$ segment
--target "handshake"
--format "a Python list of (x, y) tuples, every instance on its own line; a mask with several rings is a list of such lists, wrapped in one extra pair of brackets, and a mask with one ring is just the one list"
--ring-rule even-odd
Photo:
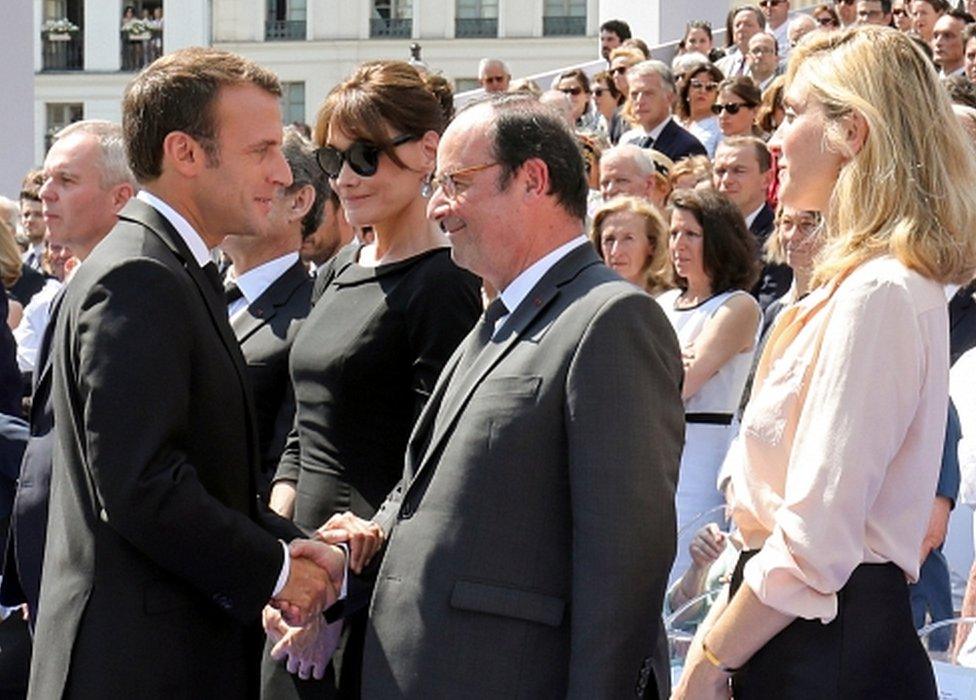
[(330, 658), (338, 644), (343, 624), (341, 620), (328, 625), (321, 613), (339, 599), (348, 569), (359, 574), (383, 544), (383, 534), (378, 525), (347, 512), (333, 517), (314, 533), (313, 539), (293, 541), (289, 546), (290, 570), (286, 585), (264, 610), (263, 622), (266, 633), (274, 644), (271, 654), (276, 661), (287, 659), (287, 669), (305, 679), (323, 677)]

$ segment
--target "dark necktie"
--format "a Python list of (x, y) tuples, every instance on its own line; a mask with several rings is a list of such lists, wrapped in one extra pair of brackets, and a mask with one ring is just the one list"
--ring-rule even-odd
[(647, 135), (641, 139), (638, 143), (639, 147), (644, 148), (652, 148), (654, 144), (655, 140), (651, 135)]
[(225, 285), (223, 289), (227, 305), (229, 306), (244, 296), (243, 292), (235, 282), (230, 282)]
[(216, 264), (212, 262), (208, 262), (201, 268), (204, 274), (213, 287), (213, 288), (219, 295), (223, 296), (224, 290)]
[(489, 304), (474, 331), (469, 337), (467, 345), (454, 374), (455, 379), (461, 377), (475, 361), (482, 351), (489, 343), (494, 333), (497, 321), (504, 316), (509, 313), (500, 296), (499, 296)]

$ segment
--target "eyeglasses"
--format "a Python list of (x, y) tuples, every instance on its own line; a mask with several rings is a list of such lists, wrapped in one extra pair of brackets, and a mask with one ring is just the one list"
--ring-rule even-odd
[(726, 103), (728, 104), (715, 103), (710, 108), (712, 113), (716, 115), (720, 115), (724, 109), (728, 114), (733, 115), (737, 114), (742, 108), (750, 108), (751, 106), (744, 103)]
[[(356, 141), (346, 150), (342, 151), (332, 146), (325, 146), (316, 150), (315, 155), (319, 165), (329, 178), (338, 178), (344, 162), (348, 163), (353, 172), (362, 177), (372, 177), (377, 171), (380, 154), (384, 148), (364, 141)], [(404, 134), (393, 139), (390, 143), (391, 148), (420, 138), (416, 135)]]
[(466, 184), (457, 182), (456, 178), (460, 176), (470, 175), (484, 170), (500, 164), (496, 162), (488, 162), (463, 168), (450, 173), (444, 173), (432, 179), (432, 184), (435, 188), (439, 188), (448, 200), (455, 200), (458, 194), (466, 189)]
[(773, 55), (777, 52), (772, 49), (765, 47), (756, 46), (748, 51), (749, 54), (754, 56)]
[(574, 96), (578, 96), (583, 92), (582, 88), (578, 87), (571, 87), (559, 89), (559, 92), (570, 95)]
[(716, 91), (718, 87), (718, 83), (712, 82), (707, 83), (702, 81), (693, 79), (688, 83), (692, 89), (703, 90), (707, 92), (712, 92)]
[(483, 83), (487, 83), (491, 84), (496, 83), (502, 83), (506, 80), (508, 76), (486, 76), (481, 79)]
[(760, 0), (758, 3), (759, 6), (763, 8), (771, 7), (775, 7), (787, 1), (785, 0)]
[(893, 10), (891, 12), (893, 16), (898, 17), (903, 16), (907, 16), (907, 11), (903, 9), (899, 8), (895, 9), (891, 9)]

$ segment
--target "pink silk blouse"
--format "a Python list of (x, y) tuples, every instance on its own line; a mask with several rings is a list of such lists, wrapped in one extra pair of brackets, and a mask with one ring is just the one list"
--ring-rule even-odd
[(820, 288), (779, 315), (758, 366), (750, 400), (743, 417), (740, 434), (729, 451), (725, 468), (731, 476), (731, 500), (739, 543), (746, 549), (763, 549), (744, 566), (744, 581), (763, 603), (786, 614), (829, 622), (837, 615), (837, 594), (858, 564), (892, 562), (904, 570), (910, 581), (918, 578), (920, 546), (929, 521), (940, 466), (948, 403), (948, 324), (946, 299), (941, 285), (914, 272), (889, 255), (865, 261), (840, 281)]

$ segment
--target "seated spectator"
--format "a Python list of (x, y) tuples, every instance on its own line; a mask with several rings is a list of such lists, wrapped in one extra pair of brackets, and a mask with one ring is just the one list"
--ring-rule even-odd
[(762, 97), (761, 92), (752, 80), (747, 75), (725, 79), (719, 86), (718, 97), (712, 108), (713, 113), (718, 116), (719, 126), (725, 138), (737, 136), (758, 136), (759, 132), (755, 122)]
[(572, 69), (559, 75), (554, 86), (556, 90), (568, 96), (572, 105), (572, 128), (592, 131), (598, 127), (598, 115), (591, 101), (591, 88), (589, 79), (584, 71), (578, 69)]
[(726, 56), (717, 63), (717, 67), (728, 77), (744, 74), (747, 68), (747, 60), (749, 41), (752, 36), (766, 28), (766, 20), (759, 8), (753, 5), (746, 5), (733, 9), (730, 13), (727, 25), (727, 37), (731, 38), (732, 44), (726, 49)]
[(748, 52), (748, 75), (762, 92), (769, 86), (774, 78), (782, 74), (783, 70), (779, 57), (776, 39), (772, 34), (765, 32), (759, 32), (750, 39)]
[(645, 60), (642, 53), (636, 49), (625, 47), (620, 47), (613, 50), (610, 56), (610, 67), (609, 72), (619, 93), (626, 99), (629, 94), (629, 86), (627, 78), (627, 73), (630, 68)]
[(976, 82), (976, 23), (967, 25), (963, 33), (964, 43), (964, 73), (970, 82)]
[(857, 22), (856, 7), (852, 0), (832, 0), (832, 8), (839, 21), (837, 28), (854, 26)]
[(783, 121), (785, 113), (782, 101), (785, 85), (785, 76), (780, 75), (774, 79), (763, 93), (761, 102), (756, 115), (755, 124), (767, 137), (772, 135)]
[(713, 64), (705, 62), (696, 62), (686, 72), (687, 79), (680, 86), (675, 112), (682, 126), (686, 129), (704, 145), (709, 158), (714, 157), (715, 149), (722, 137), (717, 118), (710, 109), (716, 100), (719, 86), (723, 78), (722, 74)]
[(509, 90), (511, 92), (524, 92), (537, 97), (541, 96), (542, 90), (535, 81), (524, 78), (520, 78), (511, 82)]
[(600, 27), (599, 31), (602, 57), (609, 63), (612, 51), (620, 46), (623, 42), (631, 37), (631, 32), (628, 24), (622, 20), (612, 19), (604, 22)]
[(498, 59), (484, 58), (479, 63), (478, 75), (480, 83), (486, 93), (506, 92), (509, 88), (509, 84), (511, 80), (511, 73), (506, 63)]
[(821, 29), (827, 30), (840, 28), (841, 24), (839, 16), (832, 5), (822, 4), (814, 7), (810, 16), (812, 16)]
[(939, 74), (942, 78), (965, 74), (965, 43), (964, 33), (967, 23), (974, 21), (971, 16), (963, 12), (953, 10), (938, 18), (933, 26), (931, 44), (933, 52), (933, 60), (940, 69)]
[(891, 26), (891, 0), (857, 0), (856, 5), (856, 13), (858, 24), (874, 24), (880, 26)]
[(675, 86), (672, 74), (667, 65), (658, 60), (649, 60), (638, 64), (628, 71), (627, 78), (630, 89), (628, 101), (624, 109), (624, 116), (634, 127), (620, 138), (620, 143), (632, 143), (644, 148), (653, 148), (669, 157), (673, 162), (694, 154), (706, 155), (706, 151), (701, 142), (674, 121), (671, 115), (671, 108), (675, 100)]
[[(676, 498), (679, 530), (702, 513), (724, 504), (724, 498), (717, 486), (718, 471), (737, 428), (733, 420), (753, 358), (761, 319), (760, 307), (747, 291), (754, 285), (758, 267), (752, 239), (736, 206), (725, 196), (711, 189), (676, 191), (671, 200), (669, 251), (674, 278), (678, 288), (664, 293), (656, 298), (676, 331), (683, 354), (685, 371), (683, 391), (687, 427)], [(679, 541), (674, 573), (683, 573), (690, 563), (686, 541)]]
[(602, 154), (599, 166), (600, 175), (599, 184), (605, 202), (622, 195), (627, 195), (641, 198), (662, 209), (670, 191), (670, 171), (674, 164), (666, 157), (651, 149), (643, 149), (631, 144), (625, 144), (608, 149)]
[(710, 61), (714, 63), (724, 57), (725, 53), (714, 46), (711, 24), (705, 20), (692, 20), (686, 24), (684, 35), (679, 45), (684, 53), (701, 53)]
[(893, 26), (900, 31), (907, 34), (912, 30), (912, 24), (908, 8), (910, 4), (910, 0), (892, 0), (891, 6), (892, 20)]
[(685, 189), (693, 189), (701, 184), (710, 187), (712, 186), (712, 165), (707, 156), (692, 156), (682, 160), (674, 166), (670, 175), (672, 190)]
[[(754, 137), (735, 137), (723, 142), (717, 150), (713, 171), (713, 183), (717, 190), (725, 195), (737, 206), (757, 244), (755, 250), (758, 258), (760, 249), (773, 231), (774, 213), (766, 201), (766, 195), (772, 176), (772, 162), (769, 150), (762, 141)], [(787, 291), (791, 281), (791, 273), (785, 265), (767, 264), (763, 266), (759, 281), (752, 291), (763, 308)]]
[(800, 14), (790, 21), (787, 33), (788, 40), (790, 48), (794, 48), (805, 35), (818, 28), (818, 22), (810, 15), (804, 14)]
[(650, 58), (650, 50), (645, 41), (635, 37), (626, 40), (620, 45), (623, 47), (632, 48), (640, 51), (643, 56), (644, 60)]
[(931, 44), (933, 37), (935, 22), (951, 8), (946, 0), (912, 0), (909, 9), (914, 33), (926, 43)]
[(790, 0), (767, 0), (759, 3), (766, 20), (765, 31), (773, 37), (777, 45), (777, 54), (784, 59), (788, 58), (791, 47), (788, 38), (788, 29), (791, 18), (790, 9)]
[(667, 248), (668, 233), (666, 224), (658, 209), (640, 198), (628, 196), (618, 197), (603, 205), (594, 216), (590, 233), (591, 242), (604, 262), (626, 280), (655, 296), (670, 288)]
[(617, 139), (626, 129), (626, 124), (620, 115), (619, 109), (625, 100), (617, 88), (609, 72), (602, 71), (594, 75), (591, 84), (594, 103), (599, 116), (597, 129), (607, 135), (611, 142), (614, 143), (613, 135), (617, 134)]

